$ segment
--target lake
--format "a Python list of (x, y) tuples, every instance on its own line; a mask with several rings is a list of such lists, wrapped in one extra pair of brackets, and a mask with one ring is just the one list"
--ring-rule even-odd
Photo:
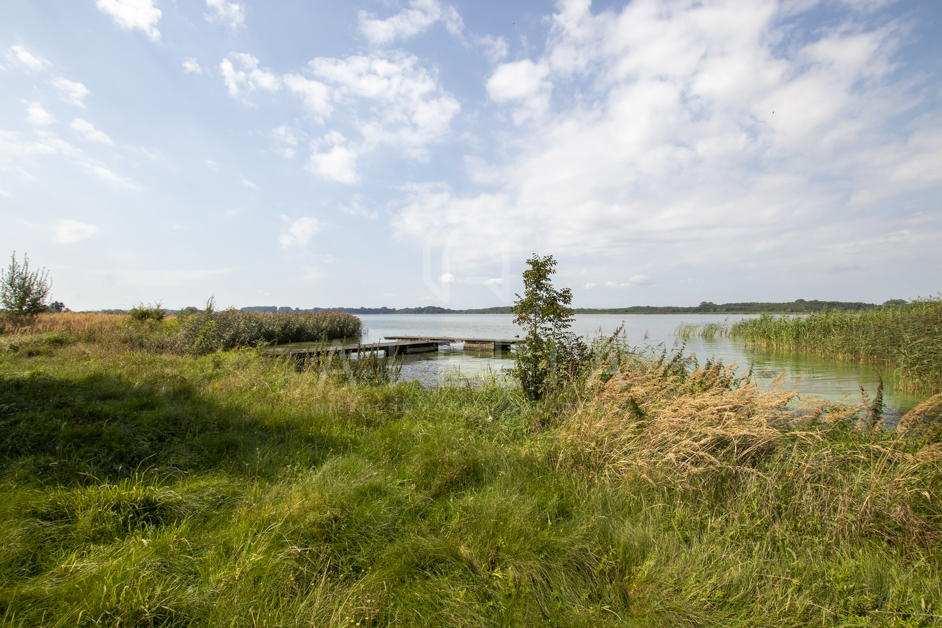
[[(923, 398), (894, 392), (894, 374), (891, 368), (842, 363), (789, 353), (769, 352), (746, 347), (743, 343), (724, 338), (710, 341), (694, 337), (685, 344), (685, 354), (696, 356), (701, 363), (710, 358), (721, 359), (726, 365), (736, 361), (742, 371), (753, 365), (755, 373), (766, 372), (757, 382), (766, 387), (778, 373), (786, 373), (786, 386), (797, 385), (800, 396), (812, 395), (835, 401), (845, 398), (855, 403), (860, 399), (859, 386), (863, 386), (872, 398), (881, 374), (885, 382), (884, 398), (886, 406), (895, 415), (911, 408)], [(513, 338), (522, 333), (512, 322), (512, 315), (488, 314), (360, 315), (364, 328), (362, 342), (377, 342), (388, 336), (431, 336), (479, 338)], [(686, 314), (676, 315), (576, 315), (572, 331), (590, 339), (600, 334), (610, 335), (621, 325), (631, 345), (639, 347), (678, 347), (683, 343), (674, 333), (681, 323), (699, 324), (714, 322), (732, 323), (755, 315)], [(429, 384), (442, 381), (447, 377), (480, 378), (482, 373), (499, 371), (513, 365), (511, 352), (464, 352), (451, 346), (434, 353), (407, 357), (403, 363), (402, 379), (422, 381)]]

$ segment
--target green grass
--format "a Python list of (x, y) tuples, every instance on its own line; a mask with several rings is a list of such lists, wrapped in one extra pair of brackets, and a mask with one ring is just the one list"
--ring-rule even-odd
[(928, 392), (942, 392), (942, 298), (919, 300), (909, 304), (856, 313), (826, 311), (803, 317), (776, 317), (764, 315), (759, 318), (742, 320), (731, 327), (728, 334), (745, 339), (750, 344), (773, 349), (806, 352), (827, 358), (892, 366), (897, 368), (901, 387), (909, 391)]
[[(589, 384), (535, 406), (505, 382), (487, 381), (481, 388), (359, 384), (245, 350), (198, 356), (158, 354), (109, 345), (66, 340), (0, 353), (0, 626), (385, 626), (942, 626), (940, 573), (942, 472), (937, 432), (915, 428), (905, 436), (858, 427), (841, 408), (820, 409), (824, 423), (766, 424), (762, 432), (711, 422), (729, 412), (760, 422), (771, 401), (758, 401), (714, 365), (691, 373), (681, 360), (623, 355), (599, 372), (612, 397)], [(647, 428), (663, 418), (688, 417), (669, 443)], [(688, 466), (672, 466), (694, 443), (718, 461), (688, 458)], [(575, 427), (591, 421), (611, 427), (605, 442)], [(670, 405), (699, 408), (696, 413), (661, 414)], [(760, 434), (767, 446), (745, 450)]]

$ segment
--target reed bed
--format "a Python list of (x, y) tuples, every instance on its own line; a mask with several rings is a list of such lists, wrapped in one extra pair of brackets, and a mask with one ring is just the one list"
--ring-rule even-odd
[(202, 354), (244, 346), (256, 346), (262, 344), (283, 344), (297, 342), (324, 341), (348, 338), (360, 339), (361, 321), (355, 316), (340, 312), (296, 313), (253, 313), (230, 310), (218, 312), (202, 312), (181, 320), (179, 332), (174, 340), (180, 350), (191, 353)]
[(779, 350), (806, 352), (827, 358), (890, 366), (897, 368), (899, 387), (910, 392), (942, 392), (942, 299), (937, 297), (918, 301), (909, 304), (856, 313), (826, 311), (802, 317), (777, 317), (764, 315), (759, 318), (742, 320), (732, 326), (729, 333), (757, 346)]
[(701, 324), (681, 323), (675, 330), (674, 334), (684, 340), (689, 340), (696, 337), (702, 338), (708, 340), (713, 340), (723, 338), (727, 336), (729, 332), (729, 328), (725, 322), (711, 322)]

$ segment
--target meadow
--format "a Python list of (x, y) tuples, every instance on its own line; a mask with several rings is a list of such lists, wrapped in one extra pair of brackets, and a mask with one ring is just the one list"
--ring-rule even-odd
[(700, 365), (679, 353), (638, 353), (616, 338), (596, 342), (588, 369), (541, 402), (528, 402), (513, 381), (494, 377), (475, 388), (458, 381), (432, 388), (371, 378), (351, 369), (302, 368), (249, 346), (223, 351), (164, 350), (185, 324), (171, 321), (135, 328), (132, 322), (104, 319), (98, 332), (74, 318), (70, 330), (39, 327), (0, 336), (0, 626), (25, 626), (933, 626), (942, 625), (942, 443), (939, 424), (942, 396), (930, 397), (890, 431), (868, 407), (795, 401), (790, 390), (760, 391), (753, 381), (713, 362)]
[(730, 336), (742, 338), (750, 344), (768, 349), (805, 352), (826, 358), (890, 366), (897, 370), (899, 385), (907, 391), (942, 392), (942, 298), (929, 298), (903, 305), (889, 306), (857, 313), (825, 310), (803, 317), (777, 317), (764, 315), (759, 318), (742, 320), (727, 330)]

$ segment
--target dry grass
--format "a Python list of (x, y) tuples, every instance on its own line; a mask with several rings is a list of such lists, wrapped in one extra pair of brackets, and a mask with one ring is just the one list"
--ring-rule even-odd
[(125, 327), (130, 317), (121, 314), (64, 312), (39, 314), (33, 317), (22, 317), (0, 316), (0, 335), (26, 335), (65, 332), (82, 341), (89, 342), (100, 342), (115, 334)]
[(937, 425), (920, 419), (925, 413), (938, 412), (942, 397), (935, 397), (921, 407), (919, 417), (908, 418), (909, 435), (884, 430), (877, 421), (861, 421), (868, 411), (864, 406), (836, 405), (813, 400), (794, 407), (788, 405), (796, 394), (776, 386), (762, 393), (752, 379), (734, 380), (730, 369), (717, 365), (687, 373), (672, 371), (664, 361), (638, 360), (614, 370), (601, 368), (589, 379), (577, 410), (561, 423), (558, 434), (562, 444), (559, 464), (577, 466), (617, 483), (633, 484), (640, 481), (656, 491), (701, 504), (713, 517), (719, 512), (754, 517), (757, 527), (784, 527), (801, 535), (811, 530), (841, 538), (872, 538), (925, 549), (942, 540), (942, 515), (937, 506), (942, 496), (942, 445), (926, 430), (911, 430), (912, 425)]
[(663, 361), (646, 361), (639, 359), (630, 361), (612, 374), (603, 366), (589, 378), (582, 406), (561, 426), (561, 433), (586, 462), (610, 475), (626, 476), (637, 470), (646, 480), (663, 473), (679, 484), (690, 482), (706, 468), (720, 467), (731, 470), (750, 471), (754, 457), (766, 454), (780, 443), (784, 433), (774, 426), (791, 416), (783, 409), (795, 394), (774, 388), (769, 392), (760, 392), (756, 384), (750, 381), (731, 388), (733, 368), (714, 365), (707, 369), (697, 369), (686, 376), (671, 371), (671, 366)]

